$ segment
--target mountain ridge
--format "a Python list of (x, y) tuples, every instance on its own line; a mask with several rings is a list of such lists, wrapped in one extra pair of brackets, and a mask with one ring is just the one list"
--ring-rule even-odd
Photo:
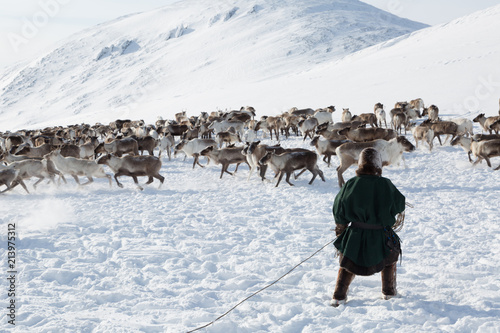
[[(151, 100), (176, 98), (218, 87), (223, 90), (247, 82), (258, 82), (300, 71), (308, 70), (319, 64), (334, 60), (356, 51), (425, 26), (390, 14), (358, 1), (339, 0), (335, 1), (315, 0), (304, 5), (297, 1), (256, 0), (251, 3), (243, 1), (230, 1), (214, 4), (208, 1), (184, 1), (147, 12), (123, 17), (85, 30), (74, 35), (51, 52), (26, 66), (10, 79), (0, 79), (1, 98), (0, 103), (2, 116), (8, 120), (17, 120), (20, 115), (38, 113), (41, 119), (32, 119), (27, 126), (49, 120), (82, 121), (93, 115), (117, 117), (126, 113), (138, 119), (142, 113), (129, 105), (143, 105)], [(226, 101), (220, 100), (222, 108)], [(162, 109), (158, 105), (156, 113)]]

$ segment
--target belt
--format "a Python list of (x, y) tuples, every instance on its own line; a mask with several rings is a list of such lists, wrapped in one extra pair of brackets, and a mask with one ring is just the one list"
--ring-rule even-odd
[(360, 222), (351, 222), (350, 226), (354, 228), (364, 229), (375, 230), (381, 230), (385, 228), (381, 225), (377, 225)]

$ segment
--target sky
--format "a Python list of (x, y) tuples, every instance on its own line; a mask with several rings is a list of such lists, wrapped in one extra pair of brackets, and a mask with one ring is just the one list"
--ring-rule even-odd
[[(176, 0), (143, 0), (139, 1), (125, 0), (34, 0), (15, 1), (11, 0), (0, 1), (0, 65), (0, 69), (21, 62), (32, 59), (52, 50), (58, 42), (74, 33), (97, 24), (111, 20), (124, 15), (151, 10), (178, 1)], [(448, 22), (455, 18), (466, 15), (475, 11), (500, 4), (500, 0), (368, 0), (364, 0), (366, 3), (400, 16), (432, 25)]]

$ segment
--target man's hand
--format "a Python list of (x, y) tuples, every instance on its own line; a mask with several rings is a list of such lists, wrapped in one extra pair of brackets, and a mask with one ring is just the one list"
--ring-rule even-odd
[(335, 230), (336, 236), (339, 236), (347, 227), (347, 225), (340, 224), (336, 224)]

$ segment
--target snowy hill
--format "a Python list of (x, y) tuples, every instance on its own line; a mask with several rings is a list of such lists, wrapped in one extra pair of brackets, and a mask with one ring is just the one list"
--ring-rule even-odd
[[(295, 100), (308, 101), (316, 101), (316, 106), (324, 106), (332, 104), (345, 107), (349, 106), (355, 113), (372, 112), (374, 103), (383, 102), (389, 109), (396, 101), (413, 99), (419, 97), (423, 98), (427, 105), (436, 104), (444, 114), (466, 116), (471, 119), (480, 112), (484, 112), (488, 115), (498, 115), (500, 91), (500, 69), (497, 62), (500, 57), (500, 48), (497, 32), (500, 28), (500, 6), (496, 6), (438, 26), (427, 28), (377, 45), (348, 56), (338, 61), (317, 66), (312, 70), (287, 79), (288, 92)], [(263, 91), (277, 85), (278, 81), (271, 81), (260, 87)], [(310, 87), (315, 88), (304, 89), (304, 81)]]
[[(258, 96), (251, 94), (235, 100), (232, 96), (243, 93), (240, 87), (250, 83), (260, 83), (277, 77), (283, 87), (289, 75), (310, 70), (319, 64), (331, 62), (351, 53), (425, 27), (425, 25), (397, 17), (356, 0), (335, 0), (296, 1), (258, 0), (250, 2), (241, 1), (184, 1), (150, 12), (123, 17), (76, 34), (53, 51), (23, 67), (7, 70), (0, 78), (0, 113), (5, 127), (16, 128), (57, 122), (62, 123), (108, 121), (123, 117), (155, 119), (157, 115), (167, 116), (184, 109), (194, 113), (257, 103), (268, 109)], [(280, 107), (290, 107), (298, 101), (290, 100)], [(217, 94), (217, 100), (208, 97), (213, 93)]]

